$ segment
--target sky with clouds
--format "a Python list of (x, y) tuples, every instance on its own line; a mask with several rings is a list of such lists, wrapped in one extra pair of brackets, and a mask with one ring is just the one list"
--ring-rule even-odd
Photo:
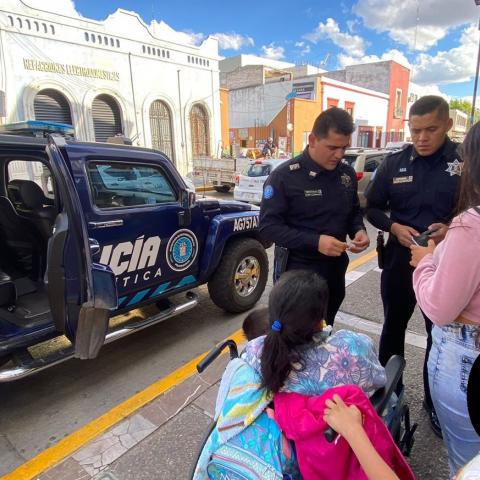
[(197, 44), (210, 35), (215, 35), (219, 40), (221, 56), (230, 56), (246, 53), (297, 63), (310, 63), (331, 71), (352, 64), (391, 59), (411, 67), (413, 81), (430, 92), (439, 91), (451, 97), (471, 97), (479, 42), (478, 22), (480, 11), (473, 0), (344, 0), (333, 2), (329, 0), (276, 0), (229, 2), (214, 0), (185, 0), (181, 2), (167, 2), (160, 0), (75, 0), (23, 0), (29, 5), (64, 13), (102, 20), (119, 8), (136, 11), (158, 36)]

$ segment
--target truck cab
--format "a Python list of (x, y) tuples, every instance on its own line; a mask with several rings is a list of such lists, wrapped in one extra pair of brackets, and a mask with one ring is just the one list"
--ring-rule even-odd
[[(268, 263), (265, 246), (258, 235), (258, 209), (241, 203), (205, 199), (197, 200), (167, 157), (158, 151), (117, 144), (83, 143), (60, 136), (45, 135), (41, 138), (0, 134), (0, 366), (0, 382), (16, 379), (72, 357), (87, 359), (97, 356), (103, 344), (178, 314), (196, 305), (195, 287), (207, 283), (211, 298), (220, 307), (231, 312), (240, 312), (252, 308), (263, 292), (268, 274)], [(64, 348), (47, 357), (36, 358), (32, 351), (38, 343), (64, 338)], [(154, 313), (125, 322), (133, 310), (154, 305)], [(183, 301), (174, 303), (169, 298), (182, 292), (186, 295)]]

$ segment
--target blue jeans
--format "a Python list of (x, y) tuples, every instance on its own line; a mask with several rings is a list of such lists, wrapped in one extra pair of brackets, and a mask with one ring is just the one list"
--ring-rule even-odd
[(448, 451), (449, 463), (451, 477), (462, 466), (472, 459), (480, 451), (480, 438), (475, 431), (469, 418), (466, 395), (469, 375), (473, 364), (480, 352), (480, 326), (466, 325), (455, 323), (442, 327), (434, 326), (432, 331), (433, 343), (428, 362), (429, 380), (432, 399), (442, 430), (445, 445)]

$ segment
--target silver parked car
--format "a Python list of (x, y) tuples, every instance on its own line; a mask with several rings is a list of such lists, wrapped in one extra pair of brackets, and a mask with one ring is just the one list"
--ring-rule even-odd
[(358, 192), (361, 208), (365, 208), (366, 204), (366, 199), (364, 193), (368, 184), (372, 177), (373, 173), (387, 155), (392, 152), (384, 149), (354, 148), (350, 148), (345, 151), (343, 161), (353, 167), (356, 172), (358, 183)]

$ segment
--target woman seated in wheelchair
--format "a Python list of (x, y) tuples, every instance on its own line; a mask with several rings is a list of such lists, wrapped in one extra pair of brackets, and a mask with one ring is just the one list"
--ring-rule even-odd
[[(334, 386), (356, 385), (369, 396), (385, 385), (386, 379), (385, 371), (378, 360), (373, 342), (368, 336), (346, 330), (340, 330), (329, 336), (322, 332), (328, 297), (328, 288), (325, 281), (313, 272), (297, 270), (284, 273), (270, 293), (268, 312), (268, 333), (249, 341), (241, 355), (229, 363), (222, 378), (216, 404), (216, 425), (205, 444), (195, 470), (193, 479), (270, 479), (274, 480), (315, 478), (300, 471), (295, 447), (283, 435), (275, 419), (272, 400), (279, 392), (295, 393), (310, 397), (322, 395)], [(267, 310), (250, 317), (244, 326), (251, 339), (257, 326), (262, 331)], [(383, 479), (398, 478), (383, 475)], [(371, 480), (376, 477), (363, 476)], [(258, 326), (252, 324), (258, 319)], [(340, 478), (333, 475), (327, 478)]]

